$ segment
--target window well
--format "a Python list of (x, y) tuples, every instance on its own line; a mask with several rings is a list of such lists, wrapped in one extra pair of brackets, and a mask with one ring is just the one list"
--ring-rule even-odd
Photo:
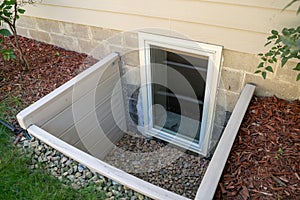
[(144, 118), (143, 123), (145, 134), (158, 138), (206, 156), (209, 148), (209, 141), (211, 136), (213, 125), (216, 94), (220, 68), (222, 47), (188, 40), (147, 33), (139, 33), (141, 71), (142, 97)]

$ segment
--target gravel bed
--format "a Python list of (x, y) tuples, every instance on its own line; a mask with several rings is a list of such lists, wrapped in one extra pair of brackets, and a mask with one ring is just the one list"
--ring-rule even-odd
[(114, 166), (153, 184), (186, 197), (193, 199), (195, 196), (198, 188), (204, 175), (209, 163), (208, 160), (193, 153), (184, 151), (174, 146), (160, 140), (154, 138), (150, 139), (139, 135), (133, 135), (125, 134), (116, 145), (117, 147), (112, 150), (104, 159), (104, 161)]
[(146, 200), (151, 198), (147, 197), (132, 190), (118, 183), (99, 174), (92, 171), (83, 165), (72, 159), (67, 157), (61, 153), (44, 143), (34, 138), (27, 140), (26, 138), (22, 138), (18, 145), (27, 155), (31, 156), (32, 159), (29, 167), (33, 170), (38, 168), (42, 168), (47, 170), (51, 174), (56, 177), (60, 180), (67, 185), (71, 185), (74, 189), (78, 189), (86, 187), (90, 185), (96, 186), (96, 191), (105, 191), (107, 199), (128, 200)]

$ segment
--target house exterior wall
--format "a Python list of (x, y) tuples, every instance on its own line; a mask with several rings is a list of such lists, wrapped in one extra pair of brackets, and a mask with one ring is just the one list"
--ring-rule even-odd
[[(21, 17), (18, 23), (19, 34), (45, 42), (57, 45), (67, 49), (87, 53), (100, 58), (113, 51), (118, 51), (124, 54), (124, 64), (123, 72), (137, 68), (139, 64), (138, 57), (138, 41), (136, 30), (147, 28), (157, 28), (165, 30), (166, 34), (178, 33), (190, 39), (224, 46), (223, 56), (222, 75), (218, 95), (226, 98), (226, 106), (221, 97), (219, 104), (226, 107), (226, 110), (232, 111), (241, 90), (245, 84), (250, 82), (258, 85), (256, 95), (274, 95), (287, 99), (300, 99), (300, 83), (295, 81), (297, 75), (291, 71), (295, 63), (290, 62), (285, 70), (274, 64), (275, 73), (269, 74), (267, 79), (263, 80), (260, 76), (253, 73), (256, 69), (259, 60), (256, 54), (264, 50), (264, 44), (269, 33), (273, 29), (281, 30), (284, 26), (288, 27), (299, 25), (300, 17), (296, 15), (297, 5), (293, 6), (284, 11), (282, 9), (288, 1), (280, 0), (247, 0), (243, 1), (235, 0), (158, 0), (149, 1), (131, 0), (124, 1), (118, 0), (111, 1), (99, 0), (76, 1), (68, 0), (45, 0), (40, 3), (26, 8), (26, 15)], [(136, 85), (139, 81), (139, 74), (137, 70), (125, 79), (126, 83)]]

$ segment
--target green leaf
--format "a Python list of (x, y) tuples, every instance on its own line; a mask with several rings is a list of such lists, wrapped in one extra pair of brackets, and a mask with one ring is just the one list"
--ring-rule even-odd
[(267, 42), (264, 46), (270, 45), (269, 44), (273, 41), (268, 41), (270, 42)]
[(268, 60), (269, 63), (273, 63), (274, 61), (271, 59)]
[(264, 67), (264, 62), (263, 62), (259, 63), (259, 64), (257, 68), (261, 68)]
[(284, 36), (289, 36), (290, 34), (289, 30), (287, 28), (283, 28), (282, 33)]
[(6, 6), (3, 8), (8, 10), (12, 8), (12, 6), (10, 4), (9, 6)]
[(267, 40), (277, 39), (276, 38), (278, 37), (276, 35), (272, 35), (268, 37)]
[(278, 35), (278, 31), (274, 30), (273, 30), (270, 32), (274, 35)]
[(11, 34), (9, 30), (5, 29), (0, 29), (0, 35), (6, 36), (10, 36)]
[(267, 72), (266, 74), (265, 70), (263, 73), (262, 71), (262, 76), (265, 80), (266, 78)]
[(265, 69), (268, 71), (273, 73), (274, 72), (272, 67), (271, 66), (267, 66)]
[(3, 13), (6, 17), (10, 17), (12, 14), (6, 10), (4, 10)]
[(278, 152), (281, 156), (282, 155), (283, 151), (281, 147), (280, 149), (279, 147)]
[(300, 79), (300, 72), (297, 76), (296, 81), (299, 81)]
[(15, 1), (13, 0), (8, 0), (4, 2), (6, 5), (14, 5), (15, 3)]
[(254, 72), (255, 74), (260, 73), (261, 73), (261, 70), (258, 70)]
[(287, 4), (283, 9), (284, 10), (291, 6), (293, 4), (299, 0), (293, 0)]
[(263, 56), (264, 54), (263, 53), (259, 53), (258, 56)]
[(266, 53), (265, 56), (268, 57), (273, 55), (274, 54), (270, 51)]
[(288, 58), (284, 57), (283, 59), (282, 57), (281, 63), (281, 67), (285, 67), (284, 66), (288, 60)]
[(282, 40), (280, 36), (275, 42), (275, 44), (277, 44), (281, 42)]
[(290, 51), (288, 47), (283, 49), (282, 57), (284, 57), (288, 55), (289, 53), (290, 55)]
[(25, 10), (23, 9), (18, 9), (18, 11), (20, 14), (24, 14), (25, 12)]
[(300, 63), (298, 63), (294, 69), (293, 67), (293, 70), (298, 71), (300, 71)]

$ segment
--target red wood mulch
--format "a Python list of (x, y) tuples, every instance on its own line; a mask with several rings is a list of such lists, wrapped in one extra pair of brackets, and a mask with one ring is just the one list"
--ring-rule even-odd
[(216, 199), (300, 199), (300, 101), (289, 102), (275, 97), (254, 97), (252, 100), (244, 119), (228, 160), (221, 179), (219, 183), (219, 187), (215, 196)]
[[(300, 101), (289, 102), (273, 97), (254, 97), (248, 110), (223, 173), (215, 198), (219, 199), (300, 199), (300, 152)], [(24, 105), (17, 108), (18, 109), (39, 99), (79, 73), (89, 66), (96, 62), (96, 60), (89, 58), (84, 54), (77, 53), (22, 37), (20, 37), (20, 42), (31, 66), (31, 70), (27, 72), (20, 72), (20, 67), (15, 61), (4, 62), (1, 55), (0, 59), (1, 66), (0, 71), (0, 101), (5, 100), (9, 96), (19, 97)]]
[[(0, 53), (0, 101), (4, 101), (9, 96), (18, 97), (22, 103), (20, 108), (28, 105), (36, 101), (75, 76), (82, 71), (96, 62), (96, 60), (88, 57), (84, 54), (66, 50), (52, 45), (47, 44), (23, 37), (19, 36), (19, 40), (23, 50), (30, 65), (30, 70), (25, 72), (21, 70), (22, 68), (16, 60), (4, 61), (2, 56)], [(5, 39), (8, 43), (8, 38)], [(8, 120), (12, 122), (9, 118)]]

